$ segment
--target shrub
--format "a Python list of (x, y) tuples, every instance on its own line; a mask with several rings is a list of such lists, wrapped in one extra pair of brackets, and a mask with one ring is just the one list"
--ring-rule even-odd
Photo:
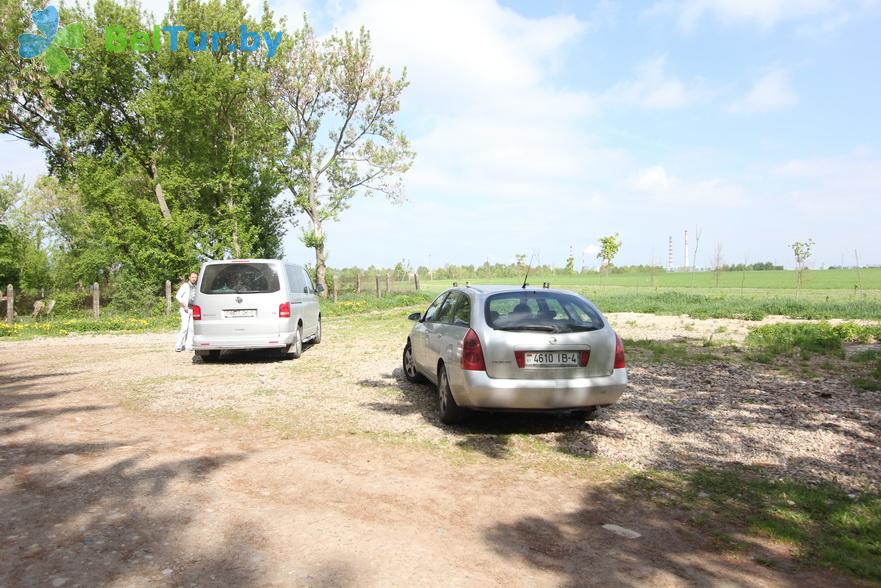
[(865, 326), (854, 323), (842, 323), (834, 326), (826, 322), (820, 323), (784, 323), (761, 326), (749, 332), (746, 341), (748, 346), (766, 354), (777, 355), (792, 355), (798, 352), (804, 357), (815, 354), (843, 355), (843, 344), (848, 343), (867, 343), (881, 339), (881, 326)]

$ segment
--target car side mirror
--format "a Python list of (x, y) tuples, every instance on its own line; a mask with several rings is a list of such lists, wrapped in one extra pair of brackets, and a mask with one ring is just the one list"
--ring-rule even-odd
[(315, 292), (320, 294), (320, 293), (324, 292), (325, 289), (323, 285), (319, 284), (317, 286), (316, 284)]
[(410, 314), (407, 318), (412, 321), (417, 321), (421, 320), (422, 316), (423, 315), (419, 312), (415, 312), (415, 313)]

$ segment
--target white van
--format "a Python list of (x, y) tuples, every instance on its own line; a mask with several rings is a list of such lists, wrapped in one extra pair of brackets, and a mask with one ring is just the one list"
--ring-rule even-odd
[(294, 358), (301, 356), (303, 342), (320, 343), (322, 331), (318, 292), (304, 267), (273, 259), (237, 259), (204, 263), (200, 271), (193, 309), (194, 330), (193, 347), (197, 356), (209, 361), (217, 359), (223, 350), (274, 348)]

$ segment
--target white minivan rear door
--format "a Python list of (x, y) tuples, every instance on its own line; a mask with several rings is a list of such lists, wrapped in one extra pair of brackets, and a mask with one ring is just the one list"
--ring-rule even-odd
[(281, 265), (264, 262), (252, 262), (245, 259), (219, 263), (210, 263), (205, 266), (200, 277), (197, 297), (202, 316), (198, 329), (200, 335), (213, 338), (260, 336), (277, 336), (280, 329), (279, 304), (286, 301), (279, 276)]

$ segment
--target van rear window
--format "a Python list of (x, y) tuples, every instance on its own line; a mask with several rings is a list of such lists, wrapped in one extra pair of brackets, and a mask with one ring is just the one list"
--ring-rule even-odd
[(201, 281), (200, 292), (204, 294), (217, 294), (270, 293), (279, 291), (280, 287), (277, 271), (274, 266), (264, 263), (230, 263), (228, 264), (215, 264), (206, 266)]
[(580, 297), (563, 293), (522, 291), (524, 292), (509, 292), (492, 295), (486, 300), (485, 315), (487, 325), (496, 330), (513, 331), (532, 331), (558, 333), (565, 333), (591, 331), (603, 328), (603, 322), (599, 315), (591, 305)]

